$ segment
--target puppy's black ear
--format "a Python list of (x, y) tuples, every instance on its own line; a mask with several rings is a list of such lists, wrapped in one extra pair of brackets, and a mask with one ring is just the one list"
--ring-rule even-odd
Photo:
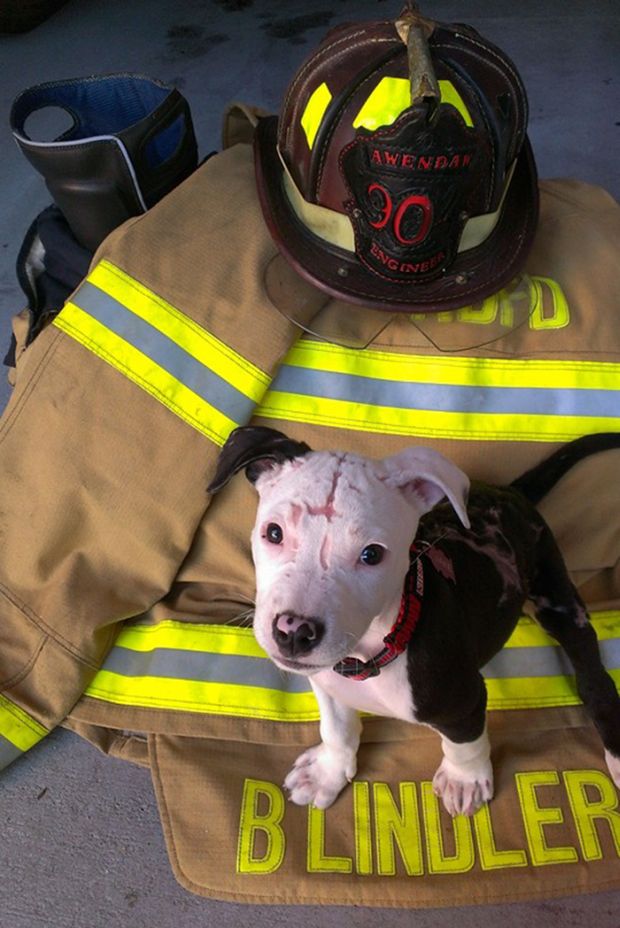
[(247, 478), (253, 483), (257, 480), (261, 473), (277, 464), (309, 453), (312, 449), (305, 443), (294, 440), (274, 429), (258, 426), (246, 426), (237, 428), (231, 432), (221, 451), (215, 476), (207, 488), (209, 493), (214, 494), (221, 490), (238, 471), (245, 468)]

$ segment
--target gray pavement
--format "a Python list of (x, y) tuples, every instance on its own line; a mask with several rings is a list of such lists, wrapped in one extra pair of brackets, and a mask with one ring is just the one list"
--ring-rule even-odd
[[(548, 902), (471, 908), (403, 911), (358, 908), (242, 906), (199, 899), (178, 886), (170, 871), (148, 772), (102, 755), (74, 735), (59, 730), (0, 776), (0, 928), (194, 928), (198, 926), (304, 926), (317, 925), (446, 928), (458, 923), (462, 928), (564, 926), (620, 928), (620, 892), (575, 897)], [(190, 102), (202, 156), (218, 147), (222, 108), (232, 99), (256, 103), (275, 111), (290, 76), (328, 26), (359, 17), (390, 16), (398, 11), (399, 1), (333, 0), (211, 0), (73, 0), (30, 34), (0, 37), (0, 348), (9, 344), (10, 317), (24, 305), (13, 267), (26, 227), (50, 199), (41, 180), (17, 150), (7, 126), (11, 101), (20, 90), (46, 80), (118, 71), (140, 72), (177, 85)], [(529, 92), (531, 111), (530, 133), (541, 176), (567, 176), (598, 183), (619, 196), (618, 138), (620, 134), (620, 7), (611, 0), (523, 0), (518, 5), (510, 0), (427, 0), (424, 10), (438, 19), (467, 21), (504, 48), (515, 59)], [(4, 407), (10, 391), (0, 379), (0, 408)]]

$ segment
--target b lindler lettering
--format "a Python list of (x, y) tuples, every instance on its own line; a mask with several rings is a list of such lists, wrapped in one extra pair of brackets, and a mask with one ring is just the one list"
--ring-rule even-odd
[[(620, 815), (618, 795), (609, 776), (595, 769), (558, 771), (550, 770), (519, 772), (514, 775), (513, 816), (522, 820), (524, 841), (522, 847), (506, 846), (501, 824), (493, 821), (494, 804), (482, 807), (472, 819), (460, 815), (449, 821), (434, 794), (431, 781), (399, 783), (397, 794), (385, 783), (355, 780), (351, 789), (353, 815), (350, 821), (350, 854), (342, 854), (342, 821), (338, 826), (339, 855), (330, 851), (333, 810), (294, 810), (294, 825), (286, 820), (288, 810), (283, 791), (271, 781), (245, 779), (240, 812), (236, 873), (266, 876), (277, 872), (287, 859), (301, 852), (289, 846), (289, 828), (299, 829), (299, 815), (307, 815), (307, 843), (302, 853), (307, 872), (365, 876), (394, 876), (398, 872), (415, 877), (426, 873), (464, 874), (478, 865), (480, 871), (521, 868), (529, 869), (553, 864), (595, 863), (604, 856), (620, 856)], [(547, 787), (560, 788), (575, 831), (571, 831), (560, 805), (555, 805)], [(446, 843), (445, 836), (451, 825), (452, 839)]]

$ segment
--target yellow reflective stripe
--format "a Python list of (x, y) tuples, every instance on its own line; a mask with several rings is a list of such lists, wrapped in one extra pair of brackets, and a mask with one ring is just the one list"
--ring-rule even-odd
[(266, 374), (170, 304), (122, 271), (104, 259), (94, 269), (87, 278), (90, 282), (117, 300), (131, 312), (159, 330), (196, 359), (251, 398), (259, 401), (271, 379)]
[[(509, 640), (503, 647), (507, 648), (557, 646), (556, 642), (548, 635), (534, 619), (528, 616), (522, 616), (519, 621)], [(599, 641), (616, 639), (620, 639), (620, 611), (611, 610), (595, 612), (591, 616), (591, 623), (595, 630)]]
[[(553, 676), (485, 677), (489, 709), (511, 709), (577, 705), (581, 702), (576, 692), (575, 680), (572, 675), (557, 675)], [(525, 616), (520, 619), (511, 637), (504, 647), (505, 649), (541, 647), (560, 647), (532, 618)], [(591, 623), (600, 642), (620, 640), (620, 610), (597, 611), (591, 615)], [(620, 691), (620, 668), (608, 667), (608, 672)]]
[(445, 80), (438, 80), (441, 96), (441, 103), (453, 106), (460, 114), (468, 127), (473, 127), (473, 121), (469, 112), (461, 96), (456, 88), (451, 81)]
[(372, 131), (383, 125), (391, 125), (405, 109), (411, 105), (411, 89), (410, 80), (403, 78), (383, 77), (367, 98), (353, 121), (353, 129), (363, 127)]
[(542, 415), (454, 413), (370, 406), (360, 403), (316, 398), (269, 391), (256, 411), (257, 416), (366, 432), (440, 438), (478, 440), (567, 441), (592, 432), (620, 430), (620, 416), (616, 419), (593, 417), (548, 416)]
[(326, 110), (333, 97), (326, 83), (322, 83), (315, 90), (310, 97), (301, 118), (301, 124), (305, 132), (309, 148), (312, 149), (317, 132)]
[[(383, 77), (370, 94), (360, 109), (353, 122), (353, 128), (363, 127), (372, 131), (381, 126), (391, 125), (411, 104), (411, 86), (408, 78)], [(455, 107), (460, 114), (467, 126), (472, 127), (473, 123), (471, 116), (461, 96), (450, 80), (438, 80), (441, 97), (441, 103)]]
[(608, 362), (506, 359), (419, 355), (397, 355), (367, 348), (364, 352), (304, 339), (290, 350), (256, 414), (266, 417), (369, 432), (459, 439), (564, 441), (597, 431), (620, 431), (620, 365)]
[(260, 687), (146, 676), (138, 677), (129, 677), (105, 670), (100, 670), (86, 691), (86, 695), (116, 704), (138, 707), (154, 707), (238, 717), (295, 722), (314, 721), (320, 717), (313, 692), (294, 693)]
[[(490, 710), (536, 708), (578, 705), (582, 703), (576, 693), (574, 677), (569, 676), (538, 677), (498, 678), (486, 678), (488, 701), (487, 705)], [(612, 669), (607, 670), (620, 691), (620, 669)]]
[(19, 750), (23, 752), (27, 751), (48, 734), (48, 730), (23, 710), (4, 696), (0, 694), (0, 735), (8, 741)]
[[(265, 653), (258, 643), (251, 628), (163, 620), (157, 624), (129, 625), (122, 628), (116, 640), (116, 645), (135, 651), (146, 652), (158, 648), (198, 651), (226, 655), (265, 658)], [(522, 616), (504, 648), (557, 646), (555, 642), (531, 616)], [(597, 611), (591, 615), (591, 623), (595, 630), (599, 641), (620, 638), (620, 610)]]
[[(372, 131), (381, 126), (391, 125), (411, 104), (410, 82), (407, 78), (383, 77), (367, 98), (352, 123), (354, 129), (362, 127)], [(325, 81), (314, 90), (310, 97), (301, 117), (301, 124), (306, 136), (309, 148), (312, 149), (321, 123), (333, 96)], [(472, 127), (473, 121), (463, 99), (451, 81), (447, 80), (438, 80), (441, 103), (456, 108), (467, 126)]]
[(185, 421), (221, 446), (234, 427), (248, 422), (271, 380), (269, 376), (184, 314), (109, 262), (104, 260), (93, 269), (54, 321), (54, 325), (130, 379)]
[[(129, 626), (122, 630), (112, 651), (86, 691), (87, 696), (120, 705), (181, 710), (218, 715), (286, 721), (312, 721), (318, 719), (318, 709), (307, 680), (279, 673), (255, 640), (252, 630), (230, 626), (202, 625), (167, 620), (156, 625)], [(523, 617), (503, 652), (484, 669), (490, 709), (510, 709), (576, 705), (580, 703), (572, 676), (552, 673), (557, 661), (558, 646), (527, 617)], [(608, 611), (592, 615), (592, 621), (601, 641), (614, 641), (608, 652), (608, 663), (618, 663), (620, 611)], [(551, 675), (518, 676), (520, 666), (529, 669), (540, 666), (551, 669)], [(511, 662), (510, 648), (516, 659), (520, 648), (537, 648), (526, 661)], [(620, 689), (620, 667), (607, 668)]]
[(171, 620), (165, 620), (155, 625), (145, 625), (127, 626), (122, 629), (116, 640), (116, 646), (140, 652), (147, 652), (159, 648), (205, 652), (223, 655), (266, 658), (265, 653), (256, 640), (253, 631), (249, 628), (188, 623)]
[(188, 388), (179, 380), (153, 361), (145, 354), (117, 335), (70, 301), (55, 319), (54, 324), (93, 353), (110, 364), (170, 409), (175, 414), (219, 445), (223, 445), (230, 432), (237, 424)]
[(301, 340), (290, 349), (284, 360), (285, 365), (381, 379), (433, 384), (472, 385), (483, 387), (552, 387), (566, 389), (581, 388), (618, 390), (620, 403), (620, 364), (593, 361), (477, 358), (409, 354), (403, 355), (367, 348), (363, 351), (322, 343)]

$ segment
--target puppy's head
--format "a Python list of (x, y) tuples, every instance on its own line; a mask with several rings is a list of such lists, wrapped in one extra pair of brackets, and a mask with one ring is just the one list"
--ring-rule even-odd
[(271, 429), (237, 429), (225, 447), (211, 490), (216, 491), (242, 467), (260, 495), (256, 522), (252, 534), (252, 549), (256, 572), (256, 603), (254, 629), (257, 640), (278, 666), (308, 675), (328, 668), (350, 654), (376, 617), (396, 615), (409, 562), (409, 551), (420, 517), (446, 495), (463, 523), (467, 525), (466, 500), (469, 483), (465, 475), (444, 457), (428, 449), (412, 448), (378, 461), (339, 452), (315, 452)]

